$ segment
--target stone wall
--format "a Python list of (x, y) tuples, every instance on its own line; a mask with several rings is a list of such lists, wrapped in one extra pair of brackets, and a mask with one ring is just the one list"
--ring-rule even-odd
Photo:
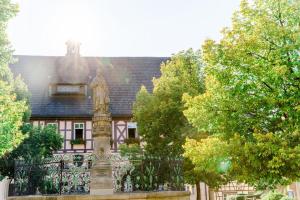
[(9, 197), (8, 200), (147, 200), (189, 200), (190, 196), (189, 192), (183, 191), (167, 191), (165, 192), (158, 192), (136, 193), (124, 193), (109, 195), (77, 195), (55, 196), (27, 196)]

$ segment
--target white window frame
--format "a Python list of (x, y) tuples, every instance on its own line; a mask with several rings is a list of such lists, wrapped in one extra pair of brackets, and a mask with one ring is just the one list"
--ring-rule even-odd
[(127, 125), (127, 138), (129, 138), (129, 129), (135, 129), (135, 138), (138, 138), (137, 125), (137, 123), (135, 122), (128, 122)]
[[(83, 132), (82, 139), (86, 139), (84, 138), (85, 124), (86, 123), (81, 122), (77, 122), (73, 124), (73, 135), (74, 137), (72, 138), (76, 139), (76, 129), (82, 129), (83, 130)], [(80, 128), (76, 128), (76, 125), (79, 125), (79, 127)], [(80, 126), (81, 124), (82, 126), (82, 128)]]
[(58, 123), (56, 122), (52, 122), (50, 123), (46, 123), (46, 126), (51, 125), (55, 125), (58, 130)]

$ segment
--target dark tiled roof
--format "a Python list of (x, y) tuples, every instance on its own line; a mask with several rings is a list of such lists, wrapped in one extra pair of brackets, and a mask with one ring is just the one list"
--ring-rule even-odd
[[(110, 92), (110, 100), (111, 98), (110, 109), (113, 116), (132, 116), (132, 107), (137, 92), (143, 84), (149, 91), (153, 89), (152, 78), (160, 76), (160, 64), (169, 58), (163, 57), (84, 57), (85, 62), (87, 63), (89, 74), (88, 78), (89, 82), (95, 77), (96, 69), (101, 64), (104, 68), (104, 73)], [(88, 95), (84, 97), (64, 96), (49, 96), (49, 84), (56, 75), (56, 67), (57, 60), (64, 57), (30, 56), (15, 56), (19, 61), (10, 66), (15, 75), (21, 74), (31, 93), (31, 97), (32, 117), (92, 117), (92, 105), (91, 90), (88, 88)]]

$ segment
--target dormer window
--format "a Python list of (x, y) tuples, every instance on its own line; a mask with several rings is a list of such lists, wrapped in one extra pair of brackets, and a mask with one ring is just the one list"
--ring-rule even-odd
[(56, 90), (57, 93), (60, 94), (76, 94), (80, 93), (80, 87), (82, 86), (76, 85), (57, 85)]
[(84, 95), (84, 97), (87, 93), (87, 85), (81, 84), (54, 84), (49, 86), (49, 94), (50, 96), (61, 95)]

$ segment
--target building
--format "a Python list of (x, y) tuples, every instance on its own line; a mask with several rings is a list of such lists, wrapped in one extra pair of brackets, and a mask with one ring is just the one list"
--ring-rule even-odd
[[(137, 125), (132, 119), (132, 107), (135, 100), (136, 94), (143, 84), (150, 92), (153, 88), (152, 79), (160, 76), (160, 65), (168, 60), (168, 57), (80, 57), (80, 45), (75, 43), (67, 42), (67, 52), (65, 56), (15, 56), (18, 61), (10, 66), (15, 75), (20, 74), (26, 83), (31, 94), (30, 100), (32, 112), (31, 121), (33, 125), (42, 127), (50, 124), (56, 126), (59, 132), (64, 139), (63, 148), (56, 153), (70, 153), (74, 154), (91, 153), (93, 149), (92, 125), (93, 111), (92, 89), (90, 85), (97, 73), (100, 69), (107, 83), (110, 101), (109, 106), (109, 110), (112, 118), (111, 127), (111, 150), (116, 152), (119, 146), (127, 138), (138, 138)], [(244, 184), (230, 183), (224, 186), (218, 191), (209, 194), (209, 188), (203, 183), (201, 183), (201, 199), (224, 199), (228, 196), (236, 194), (244, 194), (255, 193), (254, 189)], [(281, 188), (284, 193), (290, 193), (298, 199), (300, 199), (299, 186), (298, 182), (288, 187)], [(188, 186), (191, 193), (191, 199), (196, 199), (194, 186)]]
[(66, 55), (61, 57), (39, 56), (16, 56), (18, 61), (10, 66), (15, 75), (20, 74), (26, 83), (31, 94), (30, 100), (32, 112), (31, 123), (36, 126), (55, 125), (64, 139), (63, 148), (56, 153), (87, 153), (92, 152), (93, 148), (92, 125), (93, 110), (91, 82), (96, 75), (97, 70), (101, 70), (104, 77), (107, 83), (110, 101), (109, 108), (112, 118), (111, 149), (116, 152), (118, 147), (127, 138), (138, 138), (137, 127), (136, 123), (132, 121), (132, 107), (135, 100), (136, 94), (143, 84), (149, 91), (153, 89), (152, 78), (160, 76), (160, 65), (168, 59), (167, 57), (80, 57), (80, 44), (71, 42), (67, 42), (67, 51)]

